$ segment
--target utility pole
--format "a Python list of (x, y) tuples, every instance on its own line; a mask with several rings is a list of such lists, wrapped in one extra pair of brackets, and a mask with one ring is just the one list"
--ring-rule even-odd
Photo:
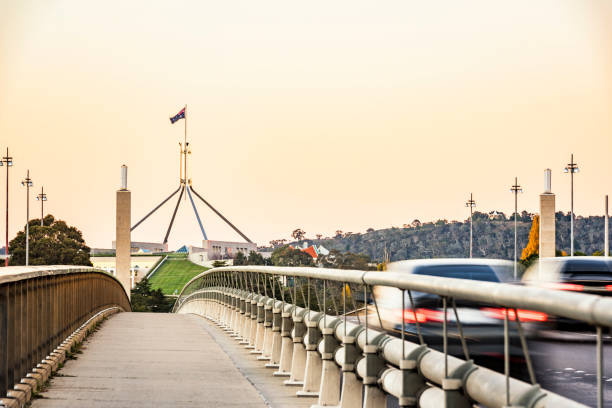
[(43, 220), (44, 216), (44, 202), (47, 201), (47, 196), (44, 192), (44, 186), (41, 186), (41, 193), (37, 195), (37, 201), (40, 201), (41, 203), (41, 226), (44, 226)]
[(6, 233), (5, 238), (6, 242), (5, 253), (5, 266), (8, 266), (9, 260), (9, 238), (8, 240), (9, 234), (9, 169), (13, 164), (13, 158), (9, 155), (9, 151), (7, 146), (6, 154), (0, 162), (0, 166), (2, 165), (6, 165)]
[(522, 193), (523, 191), (520, 185), (518, 185), (518, 180), (515, 176), (515, 183), (511, 187), (510, 191), (514, 194), (514, 250), (514, 280), (518, 279), (517, 278), (518, 246), (518, 227), (517, 223), (518, 209), (518, 192)]
[(26, 187), (26, 246), (25, 265), (28, 266), (29, 264), (29, 191), (33, 184), (31, 179), (29, 175), (29, 170), (28, 168), (26, 178), (22, 181), (22, 185)]
[(476, 205), (476, 203), (473, 199), (473, 195), (474, 194), (470, 193), (470, 198), (466, 203), (466, 207), (470, 207), (470, 240), (469, 253), (469, 257), (472, 258), (473, 256), (473, 209)]
[(607, 258), (609, 255), (609, 221), (608, 200), (608, 195), (606, 195), (605, 198), (605, 219), (604, 217), (605, 225), (605, 238), (604, 242), (605, 244), (604, 253)]
[(574, 161), (572, 153), (571, 156), (571, 160), (569, 164), (565, 167), (564, 172), (566, 173), (570, 173), (571, 187), (571, 209), (570, 232), (570, 252), (571, 252), (570, 256), (574, 257), (574, 194), (573, 190), (574, 182), (574, 173), (578, 173), (579, 169), (578, 165)]

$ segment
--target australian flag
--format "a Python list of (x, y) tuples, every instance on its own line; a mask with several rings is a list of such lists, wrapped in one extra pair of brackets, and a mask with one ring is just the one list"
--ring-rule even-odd
[(182, 110), (178, 112), (175, 116), (171, 117), (170, 118), (171, 123), (173, 124), (177, 121), (185, 118), (185, 109), (187, 108), (183, 108)]

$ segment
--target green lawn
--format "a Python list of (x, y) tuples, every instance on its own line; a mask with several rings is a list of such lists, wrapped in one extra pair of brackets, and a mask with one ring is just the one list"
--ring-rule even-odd
[(150, 279), (152, 289), (161, 288), (163, 293), (167, 295), (179, 294), (184, 285), (192, 278), (208, 268), (195, 264), (186, 259), (173, 259), (169, 257), (167, 261), (160, 267)]

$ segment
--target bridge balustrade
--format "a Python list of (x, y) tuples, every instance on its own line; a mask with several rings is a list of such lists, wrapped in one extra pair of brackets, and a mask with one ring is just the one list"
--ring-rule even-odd
[(10, 395), (16, 387), (41, 366), (49, 363), (50, 354), (65, 342), (67, 338), (91, 318), (103, 312), (116, 310), (131, 311), (129, 299), (122, 286), (113, 276), (89, 267), (67, 266), (32, 266), (28, 267), (8, 267), (0, 269), (0, 396)]
[[(371, 272), (317, 268), (291, 267), (237, 266), (211, 269), (200, 274), (185, 285), (173, 309), (174, 313), (194, 313), (204, 316), (222, 327), (269, 367), (277, 368), (273, 375), (286, 378), (284, 385), (301, 387), (296, 396), (319, 397), (316, 406), (365, 407), (385, 407), (389, 396), (397, 398), (400, 406), (439, 407), (470, 407), (477, 403), (491, 408), (514, 407), (537, 408), (586, 406), (540, 388), (533, 373), (518, 310), (523, 309), (584, 321), (597, 327), (598, 391), (602, 396), (602, 328), (612, 326), (612, 299), (543, 288), (388, 272)], [(466, 359), (461, 359), (448, 354), (448, 318), (455, 306), (455, 298), (505, 307), (504, 329), (504, 374), (476, 365), (470, 358), (459, 320), (457, 325)], [(403, 305), (401, 335), (392, 336), (379, 327), (372, 328), (374, 321), (381, 323), (379, 309), (371, 290), (378, 286), (394, 287), (401, 291), (402, 299), (416, 291), (438, 295), (444, 300), (443, 351), (434, 350), (421, 341), (416, 343), (405, 340), (406, 329), (404, 325), (410, 311), (410, 305)], [(509, 326), (512, 322), (518, 327), (531, 383), (510, 377)], [(414, 314), (413, 322), (421, 339), (420, 319)], [(513, 309), (518, 321), (511, 321), (508, 316)]]

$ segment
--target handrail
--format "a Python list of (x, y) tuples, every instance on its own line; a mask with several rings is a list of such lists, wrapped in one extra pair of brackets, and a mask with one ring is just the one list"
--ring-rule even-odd
[[(293, 315), (283, 313), (283, 328), (286, 316), (292, 316), (294, 326), (304, 324), (308, 326), (308, 336), (292, 330), (293, 343), (300, 342), (309, 350), (318, 350), (321, 359), (332, 350), (337, 370), (342, 366), (343, 376), (350, 371), (363, 379), (364, 398), (373, 400), (373, 386), (378, 383), (382, 390), (399, 398), (402, 407), (418, 398), (423, 407), (435, 406), (448, 397), (458, 398), (461, 390), (473, 401), (492, 408), (505, 406), (510, 401), (513, 405), (529, 407), (585, 407), (583, 405), (516, 379), (511, 378), (419, 344), (411, 343), (336, 316), (313, 312), (313, 317), (304, 309), (295, 307), (289, 301), (271, 293), (272, 285), (264, 296), (259, 283), (255, 289), (253, 283), (260, 275), (357, 284), (367, 287), (384, 286), (439, 295), (445, 299), (462, 299), (510, 308), (531, 310), (582, 321), (598, 326), (612, 326), (612, 299), (592, 295), (535, 287), (391, 272), (382, 272), (299, 267), (229, 266), (207, 270), (192, 278), (183, 288), (173, 308), (174, 313), (195, 312), (214, 319), (257, 350), (269, 340), (260, 340), (259, 331), (253, 325), (261, 326), (262, 335), (276, 326), (272, 311), (281, 314), (279, 304), (286, 304), (289, 309), (301, 312)], [(345, 371), (345, 356), (351, 349), (350, 336), (356, 336), (354, 343), (360, 352), (354, 368)], [(416, 394), (408, 395), (406, 379), (409, 374), (421, 378), (422, 386)], [(327, 381), (321, 380), (320, 405), (325, 391)], [(316, 326), (309, 325), (310, 318), (315, 318)], [(333, 342), (325, 339), (331, 334), (335, 338)], [(377, 356), (383, 359), (380, 363), (375, 363)], [(265, 311), (269, 306), (271, 310), (269, 317)], [(319, 377), (326, 375), (329, 367)], [(332, 405), (339, 401), (332, 399)]]
[[(533, 310), (586, 322), (595, 325), (612, 326), (612, 298), (596, 296), (588, 294), (538, 287), (450, 278), (392, 272), (344, 270), (326, 268), (304, 267), (237, 266), (227, 266), (207, 270), (199, 274), (186, 283), (179, 295), (179, 300), (192, 283), (208, 275), (223, 272), (244, 272), (261, 273), (279, 276), (293, 276), (341, 282), (394, 287), (401, 289), (412, 290), (478, 302), (484, 302), (501, 306)], [(174, 307), (179, 305), (178, 300)]]

